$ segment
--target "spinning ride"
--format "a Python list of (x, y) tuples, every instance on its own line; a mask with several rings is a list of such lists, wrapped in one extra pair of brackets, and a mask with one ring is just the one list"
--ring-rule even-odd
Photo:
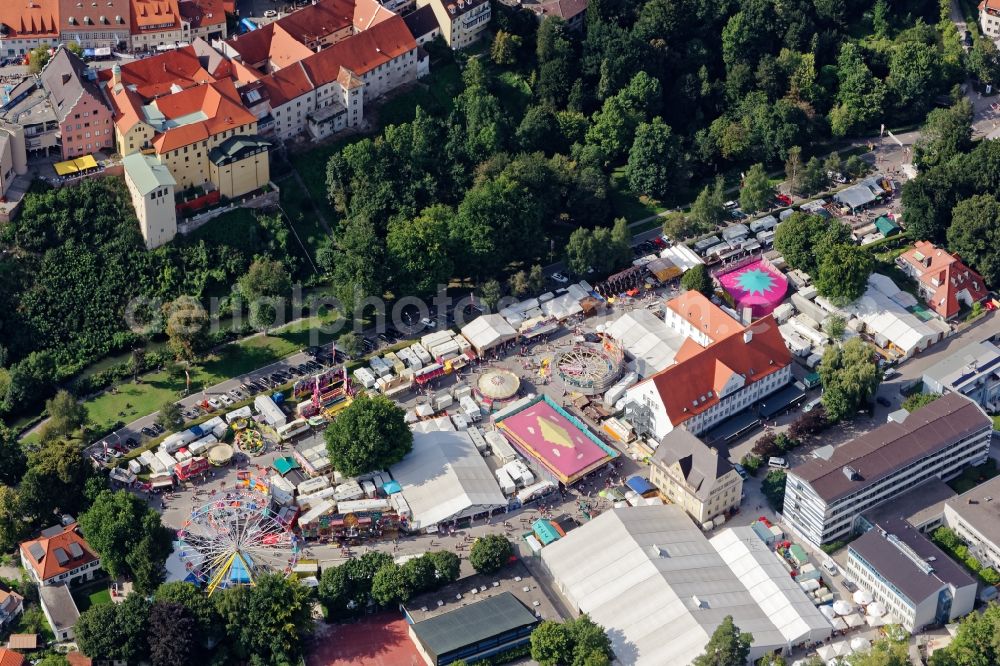
[(290, 574), (298, 560), (299, 547), (298, 538), (276, 519), (267, 508), (268, 500), (266, 496), (247, 488), (227, 492), (224, 497), (195, 508), (188, 519), (177, 533), (178, 544), (177, 553), (191, 576), (204, 586), (210, 596), (216, 589), (244, 585), (253, 585), (260, 575), (272, 572)]
[(554, 375), (558, 382), (568, 391), (588, 395), (598, 395), (604, 393), (615, 383), (622, 373), (624, 357), (621, 347), (606, 339), (601, 345), (580, 344), (557, 356), (554, 361)]

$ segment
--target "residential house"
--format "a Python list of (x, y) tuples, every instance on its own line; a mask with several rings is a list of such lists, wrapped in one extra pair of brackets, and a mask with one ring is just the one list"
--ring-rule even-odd
[(417, 0), (417, 8), (428, 5), (432, 7), (441, 30), (441, 34), (445, 41), (451, 48), (456, 50), (464, 48), (476, 42), (485, 33), (491, 18), (491, 5), (489, 0)]
[(0, 589), (0, 627), (7, 627), (14, 623), (16, 619), (23, 611), (23, 596), (16, 592), (11, 590)]
[(419, 47), (433, 40), (441, 35), (441, 29), (433, 7), (427, 4), (403, 17), (406, 24)]
[(22, 565), (34, 582), (42, 587), (90, 580), (100, 567), (100, 559), (81, 534), (77, 524), (73, 522), (67, 525), (57, 525), (43, 530), (37, 538), (21, 543), (19, 548)]
[(714, 448), (710, 447), (686, 430), (679, 428), (671, 431), (659, 443), (650, 461), (650, 480), (670, 502), (683, 508), (699, 525), (715, 517), (739, 506), (742, 493), (742, 478), (731, 463)]
[(802, 537), (818, 546), (849, 537), (855, 530), (858, 516), (933, 477), (945, 480), (957, 475), (968, 465), (982, 464), (988, 456), (992, 434), (992, 421), (977, 404), (958, 394), (948, 394), (908, 415), (900, 421), (892, 421), (836, 448), (830, 458), (815, 458), (788, 470), (783, 511), (785, 523)]
[(34, 0), (33, 2), (12, 0), (0, 2), (0, 57), (7, 58), (26, 55), (32, 50), (44, 44), (55, 45), (60, 41), (59, 22), (59, 0)]
[(1000, 40), (1000, 0), (983, 0), (978, 4), (979, 24), (984, 34), (995, 41)]
[(541, 0), (537, 2), (524, 2), (523, 7), (534, 13), (540, 22), (547, 17), (555, 17), (564, 21), (568, 30), (582, 32), (586, 21), (586, 13), (588, 5), (588, 0)]
[(984, 301), (989, 295), (984, 279), (977, 273), (966, 266), (956, 254), (951, 254), (927, 241), (917, 241), (912, 249), (906, 251), (896, 259), (896, 265), (905, 273), (914, 279), (918, 285), (918, 291), (933, 311), (945, 320), (958, 316), (961, 304), (970, 307), (975, 303)]
[(176, 234), (175, 181), (168, 168), (153, 156), (135, 152), (123, 157), (124, 178), (140, 227), (147, 249), (156, 248), (172, 240)]
[(183, 27), (177, 0), (130, 0), (131, 10), (131, 48), (136, 49), (142, 49), (147, 50), (166, 45), (175, 46), (186, 38), (186, 33)]
[(185, 40), (193, 43), (197, 38), (209, 41), (226, 39), (228, 35), (225, 4), (224, 0), (179, 0), (178, 7), (186, 33)]
[[(673, 364), (645, 379), (626, 391), (626, 417), (638, 434), (659, 440), (681, 425), (693, 434), (698, 434), (729, 417), (752, 406), (792, 381), (791, 356), (772, 316), (768, 315), (746, 327), (737, 327), (703, 348), (694, 338), (687, 339), (676, 353)], [(698, 321), (701, 332), (722, 330), (714, 327), (719, 317), (704, 314)], [(730, 326), (727, 322), (723, 327), (727, 332)]]
[(76, 42), (83, 48), (97, 48), (101, 47), (124, 48), (130, 43), (130, 0), (90, 0), (86, 2), (79, 0), (59, 0), (59, 14), (60, 40), (65, 43)]
[(21, 653), (9, 648), (0, 648), (0, 666), (24, 666), (29, 663)]
[(105, 150), (110, 151), (114, 149), (115, 139), (111, 110), (98, 83), (96, 73), (88, 68), (82, 60), (66, 48), (59, 48), (40, 74), (41, 85), (47, 91), (59, 125), (57, 137), (60, 142), (61, 153), (64, 160)]

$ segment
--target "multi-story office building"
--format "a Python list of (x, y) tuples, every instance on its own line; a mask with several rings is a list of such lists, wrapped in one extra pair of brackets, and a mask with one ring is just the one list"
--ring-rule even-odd
[(983, 565), (1000, 570), (1000, 477), (995, 477), (954, 498), (949, 499), (944, 505), (944, 521), (969, 547), (969, 552)]
[(860, 587), (870, 592), (876, 601), (883, 603), (891, 615), (911, 633), (931, 624), (946, 624), (971, 612), (975, 603), (977, 583), (961, 566), (952, 560), (915, 528), (900, 517), (881, 522), (849, 544), (846, 568), (849, 575)]
[(959, 395), (948, 394), (908, 415), (900, 422), (892, 421), (835, 449), (829, 459), (815, 458), (788, 471), (784, 507), (784, 520), (800, 535), (815, 544), (824, 544), (849, 536), (855, 529), (855, 522), (860, 514), (933, 477), (947, 479), (958, 474), (965, 466), (984, 462), (989, 452), (993, 422), (977, 404)]
[(957, 349), (924, 371), (923, 380), (925, 391), (941, 394), (948, 392), (958, 393), (972, 399), (990, 413), (1000, 410), (1000, 349), (990, 341), (976, 342)]

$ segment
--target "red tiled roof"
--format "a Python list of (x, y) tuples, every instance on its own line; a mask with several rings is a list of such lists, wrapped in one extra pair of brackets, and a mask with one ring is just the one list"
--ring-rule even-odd
[(698, 291), (688, 291), (664, 303), (667, 307), (679, 315), (699, 331), (707, 336), (715, 342), (737, 330), (742, 330), (742, 325)]
[(168, 119), (177, 119), (201, 111), (206, 118), (168, 129), (154, 138), (153, 145), (157, 152), (161, 154), (206, 139), (210, 136), (256, 121), (256, 117), (243, 107), (233, 82), (227, 79), (188, 89), (178, 93), (160, 98), (155, 101), (158, 110)]
[(203, 83), (215, 81), (215, 77), (203, 67), (194, 48), (189, 45), (154, 56), (130, 62), (121, 66), (121, 80), (125, 86), (135, 86), (137, 94), (146, 99), (151, 99), (171, 92), (171, 87), (189, 88)]
[(15, 651), (4, 648), (0, 648), (0, 666), (23, 666), (26, 662), (24, 656)]
[(70, 666), (92, 666), (92, 660), (79, 652), (70, 652), (65, 656)]
[(226, 21), (224, 0), (182, 0), (179, 4), (180, 16), (190, 23), (193, 30), (203, 27), (218, 25), (224, 25)]
[(131, 21), (133, 34), (142, 32), (174, 30), (180, 26), (180, 18), (177, 0), (131, 0)]
[(264, 85), (268, 92), (272, 109), (282, 105), (314, 89), (313, 85), (303, 66), (305, 61), (301, 61), (289, 67), (281, 69), (260, 79), (260, 83)]
[[(50, 537), (41, 536), (37, 539), (27, 541), (20, 544), (20, 548), (25, 559), (38, 575), (41, 580), (47, 580), (62, 573), (66, 573), (98, 558), (87, 542), (78, 531), (78, 526), (74, 523), (64, 528), (61, 532)], [(72, 544), (78, 544), (83, 554), (76, 558), (72, 556)], [(42, 558), (36, 558), (32, 546), (37, 544), (41, 549)], [(62, 557), (64, 564), (60, 564), (60, 557)], [(58, 553), (61, 548), (62, 554)]]
[(129, 0), (101, 0), (101, 2), (80, 2), (80, 0), (60, 0), (59, 18), (62, 32), (97, 32), (106, 31), (123, 32), (129, 30), (131, 9)]
[(978, 8), (981, 12), (982, 10), (987, 9), (1000, 12), (1000, 0), (984, 0), (978, 4)]
[(900, 260), (906, 263), (915, 270), (921, 283), (932, 294), (928, 300), (928, 305), (938, 314), (947, 320), (959, 313), (958, 294), (967, 290), (973, 302), (983, 301), (989, 294), (982, 276), (969, 268), (961, 261), (957, 254), (953, 255), (927, 241), (918, 241), (912, 249), (900, 255)]
[(791, 356), (772, 316), (768, 315), (747, 327), (739, 329), (703, 349), (692, 343), (683, 345), (676, 358), (675, 363), (645, 380), (653, 382), (671, 422), (676, 425), (708, 409), (719, 402), (719, 393), (734, 374), (745, 375), (745, 386), (754, 383), (791, 363)]
[(6, 25), (9, 30), (5, 38), (10, 39), (42, 37), (57, 37), (59, 33), (59, 7), (58, 0), (2, 0), (0, 4), (0, 24)]
[(370, 29), (371, 27), (396, 15), (396, 14), (382, 6), (377, 0), (356, 0), (353, 12), (353, 23), (355, 30), (360, 32)]
[(320, 39), (351, 26), (355, 10), (355, 3), (350, 0), (321, 0), (315, 4), (305, 7), (286, 16), (275, 22), (297, 41), (303, 44)]
[(306, 59), (302, 63), (314, 84), (320, 86), (338, 79), (342, 66), (359, 77), (379, 66), (416, 48), (416, 42), (402, 18), (394, 16), (363, 32), (341, 41)]

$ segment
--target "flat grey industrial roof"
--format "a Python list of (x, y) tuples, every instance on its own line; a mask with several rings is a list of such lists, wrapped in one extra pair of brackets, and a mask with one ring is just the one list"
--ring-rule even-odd
[(417, 623), (412, 625), (412, 631), (432, 655), (438, 656), (508, 631), (537, 623), (539, 619), (510, 592), (500, 594)]
[[(992, 427), (992, 422), (974, 402), (958, 394), (948, 394), (910, 414), (903, 423), (890, 422), (836, 448), (830, 460), (812, 459), (792, 469), (790, 473), (810, 484), (817, 494), (829, 503), (875, 483), (905, 466), (978, 432)], [(852, 480), (842, 471), (848, 465), (859, 475)]]
[(1000, 543), (1000, 475), (983, 483), (960, 495), (948, 500), (946, 504), (985, 537), (994, 543)]
[(900, 495), (896, 495), (890, 500), (871, 509), (863, 514), (865, 518), (874, 524), (896, 517), (900, 517), (919, 529), (922, 525), (943, 514), (943, 506), (946, 500), (956, 497), (955, 491), (943, 481), (937, 477), (933, 477)]
[(957, 387), (965, 382), (970, 378), (995, 368), (1000, 362), (1000, 350), (992, 342), (984, 341), (969, 344), (957, 349), (953, 352), (924, 371), (923, 375), (932, 379), (944, 385)]
[[(896, 518), (884, 521), (849, 544), (849, 549), (856, 552), (904, 595), (916, 604), (937, 593), (945, 583), (960, 588), (976, 584), (975, 580), (959, 565), (921, 533), (902, 519)], [(889, 535), (896, 537), (930, 568), (929, 572), (924, 570), (899, 547), (890, 541)], [(882, 534), (879, 527), (887, 533)]]

